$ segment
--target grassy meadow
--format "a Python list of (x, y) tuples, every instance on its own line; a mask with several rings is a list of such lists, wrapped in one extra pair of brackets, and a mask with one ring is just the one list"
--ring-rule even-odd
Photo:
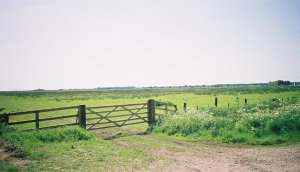
[(100, 90), (78, 91), (35, 91), (13, 92), (0, 92), (0, 109), (2, 113), (7, 112), (25, 111), (29, 110), (50, 108), (67, 106), (71, 106), (83, 104), (87, 106), (93, 106), (117, 104), (137, 103), (141, 103), (145, 102), (149, 99), (154, 99), (158, 101), (171, 102), (176, 105), (182, 110), (183, 103), (187, 103), (188, 107), (195, 108), (197, 106), (200, 108), (206, 108), (210, 106), (214, 106), (214, 98), (218, 96), (218, 107), (228, 107), (228, 102), (230, 107), (236, 107), (239, 105), (244, 105), (244, 99), (248, 99), (248, 104), (253, 104), (263, 102), (267, 102), (275, 98), (285, 101), (300, 98), (300, 87), (279, 87), (257, 86), (244, 86), (242, 87), (199, 88), (188, 88), (142, 89), (116, 90)]
[[(145, 170), (149, 164), (155, 161), (166, 161), (153, 152), (162, 147), (170, 147), (173, 142), (182, 141), (206, 141), (210, 142), (251, 145), (272, 145), (300, 142), (300, 87), (242, 86), (244, 87), (195, 88), (141, 89), (119, 90), (58, 91), (0, 92), (0, 107), (1, 113), (79, 105), (94, 106), (135, 103), (144, 103), (149, 99), (176, 104), (180, 110), (176, 113), (162, 113), (158, 116), (156, 125), (150, 126), (143, 124), (129, 126), (120, 128), (97, 130), (92, 132), (86, 131), (78, 127), (68, 127), (45, 130), (25, 132), (19, 130), (20, 127), (12, 127), (0, 126), (0, 140), (3, 144), (2, 148), (10, 152), (16, 157), (20, 157), (28, 161), (23, 165), (5, 160), (0, 160), (0, 171), (87, 171), (103, 170), (114, 171), (130, 171)], [(77, 109), (63, 111), (59, 114), (52, 112), (42, 114), (46, 116), (54, 116), (76, 113)], [(10, 120), (34, 119), (33, 115), (16, 117)], [(218, 96), (218, 108), (214, 107), (214, 98)], [(187, 103), (187, 111), (183, 112), (183, 103)], [(243, 102), (247, 98), (247, 105)]]

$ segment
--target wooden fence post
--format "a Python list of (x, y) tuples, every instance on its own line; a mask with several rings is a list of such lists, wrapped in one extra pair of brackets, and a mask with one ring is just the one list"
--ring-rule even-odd
[(36, 130), (39, 130), (39, 112), (35, 112), (35, 118), (36, 122), (35, 120), (36, 124)]
[(8, 125), (9, 119), (9, 114), (4, 114), (6, 113), (2, 114), (3, 115), (0, 119), (0, 124), (3, 123), (4, 125)]
[(186, 113), (187, 108), (187, 104), (186, 101), (183, 105), (183, 109)]
[(155, 124), (155, 100), (153, 99), (149, 99), (147, 103), (148, 113), (148, 124), (150, 125)]
[(5, 121), (4, 119), (5, 125), (7, 125), (9, 124), (9, 115), (7, 113), (5, 116)]
[(176, 113), (178, 110), (177, 105), (174, 105), (175, 111)]
[(215, 97), (215, 107), (219, 106), (218, 105), (218, 99), (219, 98)]
[(85, 129), (86, 129), (86, 109), (85, 105), (79, 105), (78, 110), (78, 122), (79, 126)]
[(169, 105), (165, 104), (165, 114), (169, 113), (168, 112), (168, 106)]
[(247, 99), (245, 97), (245, 105), (247, 105)]

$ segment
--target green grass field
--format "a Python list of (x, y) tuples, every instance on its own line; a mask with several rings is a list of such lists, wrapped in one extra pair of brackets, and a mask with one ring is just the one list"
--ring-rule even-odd
[(217, 95), (219, 101), (218, 102), (218, 107), (227, 107), (229, 102), (231, 107), (243, 105), (245, 97), (247, 99), (249, 104), (259, 103), (260, 102), (269, 101), (274, 98), (282, 99), (286, 101), (289, 99), (300, 99), (300, 87), (269, 87), (263, 86), (257, 87), (236, 87), (208, 88), (188, 89), (184, 88), (180, 89), (141, 89), (125, 90), (79, 91), (59, 91), (45, 92), (41, 91), (15, 92), (0, 92), (0, 109), (4, 112), (11, 112), (58, 107), (84, 104), (90, 106), (135, 103), (142, 103), (151, 98), (160, 101), (175, 103), (181, 109), (185, 101), (189, 107), (195, 108), (197, 105), (201, 108), (205, 108), (209, 106), (214, 106), (214, 99)]
[[(62, 91), (42, 92), (38, 91), (24, 92), (0, 92), (0, 105), (1, 113), (79, 105), (93, 106), (135, 103), (144, 103), (150, 98), (158, 101), (169, 102), (178, 105), (179, 112), (175, 114), (163, 114), (157, 117), (157, 125), (148, 128), (147, 124), (134, 125), (120, 128), (97, 130), (91, 133), (78, 127), (71, 127), (37, 131), (24, 132), (17, 129), (23, 127), (8, 128), (1, 126), (0, 139), (9, 144), (3, 147), (17, 156), (23, 156), (28, 162), (23, 165), (17, 165), (10, 161), (0, 160), (0, 171), (55, 171), (106, 170), (111, 171), (142, 170), (151, 163), (161, 159), (154, 152), (163, 145), (171, 144), (177, 140), (219, 142), (252, 145), (269, 145), (299, 142), (300, 138), (300, 87), (267, 87), (233, 87), (186, 89), (151, 89), (80, 91)], [(68, 110), (57, 113), (45, 113), (44, 116), (53, 116), (76, 113), (76, 110)], [(15, 117), (13, 120), (31, 119), (34, 115)], [(134, 147), (137, 143), (141, 145), (149, 145), (141, 150)], [(218, 108), (214, 107), (214, 98), (218, 96)], [(183, 103), (187, 103), (188, 111), (183, 112)], [(243, 104), (246, 97), (248, 104)], [(272, 102), (276, 98), (280, 102)], [(195, 110), (197, 105), (200, 110)]]

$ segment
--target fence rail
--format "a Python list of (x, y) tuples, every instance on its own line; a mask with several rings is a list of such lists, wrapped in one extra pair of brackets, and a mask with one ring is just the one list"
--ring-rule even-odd
[[(163, 102), (156, 102), (152, 99), (149, 99), (146, 103), (126, 104), (115, 105), (97, 106), (86, 107), (85, 105), (63, 107), (47, 109), (34, 110), (30, 111), (16, 112), (0, 114), (0, 123), (3, 123), (5, 125), (18, 125), (34, 123), (36, 130), (50, 128), (73, 125), (78, 125), (85, 129), (90, 130), (101, 129), (115, 127), (120, 127), (130, 125), (145, 123), (151, 125), (155, 123), (156, 110), (162, 110), (166, 112), (178, 111), (176, 105), (171, 105), (175, 107), (175, 110), (168, 109), (168, 104)], [(68, 110), (72, 110), (70, 109), (77, 110), (76, 114), (69, 113), (68, 115), (41, 117), (41, 114), (48, 112), (54, 112)], [(40, 122), (48, 121), (52, 121), (65, 119), (69, 119), (71, 118), (75, 119), (75, 121), (62, 124), (58, 121), (56, 125), (40, 126)], [(11, 121), (12, 118), (16, 117), (21, 116), (34, 115), (33, 119), (29, 119), (25, 120), (23, 119), (18, 121), (16, 120)], [(32, 130), (35, 128), (29, 128), (28, 130)], [(166, 108), (161, 108), (162, 105)]]
[(48, 109), (34, 110), (30, 111), (16, 112), (6, 113), (10, 116), (14, 116), (19, 115), (29, 114), (36, 113), (45, 112), (56, 111), (65, 110), (78, 108), (78, 106), (69, 106), (67, 107), (54, 108)]
[[(22, 124), (35, 123), (35, 129), (37, 130), (46, 128), (50, 128), (63, 126), (68, 125), (78, 125), (77, 119), (79, 114), (75, 114), (58, 116), (47, 117), (41, 118), (40, 115), (41, 113), (50, 112), (54, 112), (58, 111), (74, 109), (77, 109), (81, 106), (68, 106), (70, 107), (65, 107), (46, 109), (36, 110), (19, 112), (15, 112), (3, 114), (0, 115), (2, 119), (1, 121), (6, 125), (18, 125)], [(40, 127), (40, 122), (45, 121), (49, 121), (61, 119), (65, 119), (66, 118), (72, 118), (76, 119), (76, 122), (69, 123), (65, 124), (60, 124), (49, 126)], [(23, 115), (24, 116), (31, 115), (33, 114), (35, 115), (34, 119), (24, 120), (22, 120), (10, 122), (11, 117), (19, 116)], [(30, 129), (25, 129), (27, 130), (31, 130), (34, 128), (28, 128)]]

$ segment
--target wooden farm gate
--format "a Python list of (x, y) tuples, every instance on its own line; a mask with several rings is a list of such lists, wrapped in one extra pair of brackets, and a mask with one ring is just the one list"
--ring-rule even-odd
[(154, 100), (148, 100), (148, 102), (146, 103), (130, 104), (114, 105), (104, 106), (86, 107), (86, 129), (89, 130), (101, 129), (115, 127), (121, 127), (123, 126), (144, 123), (152, 124), (155, 120), (155, 109)]

